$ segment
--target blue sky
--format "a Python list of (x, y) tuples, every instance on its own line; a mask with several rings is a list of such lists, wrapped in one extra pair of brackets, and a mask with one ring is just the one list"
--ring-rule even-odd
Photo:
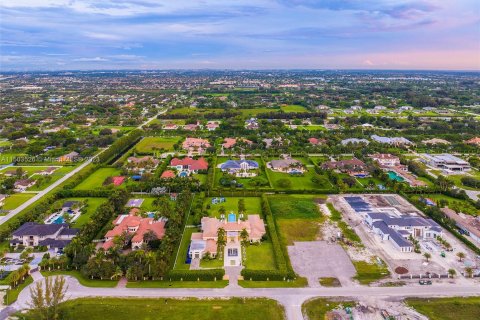
[(71, 0), (1, 0), (0, 5), (0, 71), (20, 70), (105, 69), (179, 69), (183, 68), (242, 69), (294, 68), (345, 69), (434, 69), (480, 70), (480, 0), (348, 0), (344, 1), (326, 0), (236, 0), (167, 1), (149, 0), (132, 1), (128, 0), (77, 1)]

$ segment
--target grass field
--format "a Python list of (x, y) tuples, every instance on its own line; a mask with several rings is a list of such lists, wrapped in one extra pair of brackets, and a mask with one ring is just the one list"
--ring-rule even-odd
[(177, 258), (174, 269), (178, 269), (189, 270), (190, 268), (190, 264), (186, 264), (185, 262), (188, 252), (188, 248), (191, 240), (191, 236), (193, 232), (198, 232), (197, 228), (186, 228), (181, 241), (179, 249)]
[(296, 127), (296, 130), (300, 130), (315, 131), (326, 131), (326, 128), (322, 125), (300, 125)]
[(238, 281), (239, 285), (244, 288), (293, 288), (306, 287), (308, 284), (307, 278), (299, 277), (295, 280), (283, 281), (260, 281), (240, 280)]
[(257, 245), (256, 244), (248, 245), (246, 249), (246, 257), (245, 268), (251, 269), (264, 270), (272, 270), (276, 269), (275, 259), (273, 249), (272, 243), (269, 241), (265, 241)]
[(69, 270), (71, 271), (41, 271), (42, 275), (46, 277), (49, 276), (53, 276), (62, 275), (71, 276), (77, 279), (81, 285), (88, 287), (98, 287), (111, 288), (116, 286), (118, 282), (117, 280), (110, 280), (88, 279), (84, 277), (83, 276), (79, 271), (73, 270)]
[(78, 219), (74, 221), (73, 226), (73, 227), (78, 228), (80, 228), (89, 221), (91, 216), (101, 204), (107, 200), (106, 198), (69, 198), (67, 199), (62, 199), (61, 201), (62, 203), (66, 201), (82, 201), (87, 200), (87, 203), (86, 212), (78, 217)]
[(377, 281), (386, 277), (390, 275), (390, 273), (386, 265), (382, 261), (382, 265), (375, 262), (357, 261), (351, 260), (358, 274), (352, 279), (358, 280), (360, 284), (364, 285), (368, 285), (373, 282)]
[[(61, 319), (70, 319), (109, 320), (109, 319), (122, 320), (138, 319), (173, 320), (195, 319), (196, 320), (225, 320), (238, 319), (239, 314), (243, 320), (252, 320), (256, 319), (271, 320), (285, 319), (284, 309), (275, 301), (266, 299), (245, 299), (239, 298), (227, 299), (207, 299), (203, 300), (193, 299), (184, 299), (180, 300), (172, 299), (146, 299), (124, 298), (83, 298), (64, 302), (60, 307)], [(34, 315), (32, 313), (25, 315), (26, 319), (35, 319)]]
[(279, 109), (269, 108), (257, 108), (255, 109), (238, 109), (238, 111), (240, 111), (243, 117), (249, 118), (250, 117), (255, 117), (257, 114), (264, 113), (278, 112)]
[(210, 217), (220, 217), (218, 211), (222, 205), (225, 209), (227, 214), (231, 212), (238, 213), (238, 202), (240, 199), (244, 199), (246, 210), (246, 214), (261, 214), (261, 198), (257, 197), (243, 197), (245, 198), (237, 197), (226, 197), (226, 202), (221, 203), (217, 204), (211, 204), (212, 198), (206, 198), (204, 202), (204, 209), (208, 212)]
[(28, 155), (21, 153), (0, 153), (0, 165), (9, 164), (13, 162), (14, 158), (19, 157), (23, 157)]
[[(282, 190), (309, 190), (324, 189), (328, 189), (333, 188), (327, 177), (319, 175), (315, 173), (314, 168), (308, 167), (306, 172), (302, 175), (291, 175), (287, 173), (276, 172), (266, 168), (267, 174), (272, 185), (275, 189)], [(280, 181), (287, 178), (290, 182), (290, 186), (284, 187), (280, 186)], [(319, 182), (313, 182), (312, 178), (316, 176)]]
[[(60, 168), (56, 170), (50, 175), (51, 179), (48, 183), (46, 182), (39, 185), (37, 184), (27, 190), (34, 191), (40, 191), (46, 188), (64, 176), (75, 168), (75, 166), (65, 166)], [(31, 178), (36, 179), (41, 176), (35, 175)]]
[(120, 175), (121, 171), (116, 168), (100, 168), (94, 172), (83, 181), (79, 185), (74, 188), (77, 190), (92, 190), (100, 188), (103, 186), (103, 182), (109, 177)]
[(459, 319), (466, 320), (476, 320), (480, 319), (480, 297), (456, 297), (452, 298), (430, 298), (426, 299), (416, 298), (409, 298), (405, 300), (406, 304), (433, 320), (455, 320)]
[(319, 225), (322, 219), (289, 219), (281, 218), (276, 220), (277, 225), (279, 229), (280, 236), (283, 241), (285, 245), (293, 245), (293, 241), (312, 241), (316, 240), (319, 235)]
[(313, 200), (316, 198), (327, 198), (322, 195), (276, 195), (274, 196), (269, 196), (268, 198), (273, 215), (277, 218), (289, 218), (293, 219), (300, 218), (320, 218), (320, 213), (318, 207)]
[[(446, 200), (448, 203), (448, 207), (454, 210), (457, 210), (470, 215), (475, 216), (479, 216), (480, 214), (480, 210), (475, 208), (472, 204), (465, 200), (453, 198), (442, 194), (429, 194), (425, 195), (422, 195), (422, 197), (431, 199), (435, 201), (436, 202), (440, 200)], [(420, 196), (416, 197), (418, 199), (419, 197)]]
[(6, 198), (4, 202), (5, 202), (4, 206), (0, 209), (7, 210), (12, 210), (16, 208), (34, 196), (36, 194), (28, 193), (15, 193)]
[(146, 137), (136, 144), (134, 148), (138, 153), (145, 154), (152, 154), (156, 151), (162, 150), (167, 151), (172, 151), (174, 150), (173, 146), (181, 139), (178, 137)]
[(302, 310), (303, 314), (307, 316), (307, 319), (312, 320), (322, 320), (326, 319), (326, 314), (327, 312), (337, 308), (341, 305), (344, 307), (351, 307), (355, 305), (355, 302), (349, 301), (336, 301), (323, 298), (317, 298), (306, 301), (302, 306)]
[(28, 276), (28, 277), (24, 282), (13, 289), (7, 290), (6, 294), (4, 298), (5, 304), (9, 305), (13, 303), (17, 300), (18, 296), (22, 290), (32, 283), (33, 283), (33, 280), (31, 276)]
[(295, 113), (308, 112), (307, 108), (304, 107), (300, 105), (282, 105), (281, 108), (282, 111), (288, 113), (297, 112)]
[(219, 280), (217, 281), (171, 281), (173, 282), (167, 281), (150, 281), (128, 282), (126, 285), (127, 288), (223, 288), (228, 285), (228, 280)]
[[(454, 182), (455, 186), (463, 188), (469, 190), (480, 190), (479, 188), (475, 188), (468, 186), (464, 185), (461, 180), (462, 178), (468, 176), (466, 175), (450, 175), (447, 177), (450, 181), (451, 180)], [(480, 179), (480, 173), (477, 173), (479, 172), (475, 170), (471, 170), (470, 173), (470, 177), (472, 177), (476, 179)]]

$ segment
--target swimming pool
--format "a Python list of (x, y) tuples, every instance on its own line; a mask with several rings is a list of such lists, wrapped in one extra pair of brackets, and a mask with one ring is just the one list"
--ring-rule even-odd
[(404, 181), (404, 178), (398, 175), (396, 172), (392, 171), (388, 171), (388, 175), (391, 180), (402, 182)]
[(60, 224), (65, 223), (65, 219), (61, 216), (58, 216), (58, 217), (54, 219), (52, 223), (55, 224)]
[(236, 215), (237, 214), (232, 213), (228, 214), (228, 222), (236, 222)]

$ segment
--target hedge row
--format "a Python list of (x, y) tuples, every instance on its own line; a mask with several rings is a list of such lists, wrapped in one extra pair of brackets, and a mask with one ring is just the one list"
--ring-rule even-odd
[(108, 148), (105, 151), (98, 155), (98, 162), (102, 164), (109, 162), (109, 160), (113, 160), (129, 148), (140, 139), (144, 131), (140, 129), (135, 129), (128, 134), (123, 136), (118, 139)]
[(63, 189), (58, 192), (61, 198), (69, 198), (82, 197), (107, 198), (113, 194), (114, 190), (106, 190), (102, 189), (90, 190), (79, 190), (67, 189)]
[(262, 281), (282, 281), (295, 279), (295, 274), (292, 272), (288, 272), (277, 270), (262, 270), (242, 269), (241, 274), (245, 280)]
[(225, 273), (225, 269), (207, 269), (205, 270), (170, 270), (166, 276), (167, 280), (174, 281), (211, 281), (222, 280)]

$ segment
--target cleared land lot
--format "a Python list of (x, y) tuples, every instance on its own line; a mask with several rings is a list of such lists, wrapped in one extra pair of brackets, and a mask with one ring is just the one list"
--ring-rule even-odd
[(109, 177), (118, 176), (122, 172), (116, 168), (100, 168), (94, 172), (78, 185), (75, 189), (80, 190), (91, 190), (100, 188), (103, 186), (103, 182)]
[(431, 319), (440, 320), (455, 320), (459, 319), (466, 320), (476, 320), (480, 319), (480, 297), (469, 297), (471, 298), (462, 297), (460, 298), (427, 298), (429, 299), (411, 298), (405, 300), (406, 304), (423, 314)]
[(146, 137), (136, 144), (134, 148), (138, 153), (143, 154), (152, 154), (158, 151), (172, 151), (174, 150), (173, 146), (181, 139), (178, 137)]
[[(68, 301), (61, 304), (60, 309), (64, 319), (75, 319), (106, 320), (110, 319), (121, 320), (139, 319), (172, 320), (188, 319), (203, 320), (211, 319), (220, 320), (225, 320), (238, 319), (239, 314), (245, 320), (261, 319), (266, 320), (277, 320), (285, 317), (283, 308), (275, 301), (267, 299), (243, 299), (237, 298), (225, 300), (214, 299), (208, 300), (186, 299), (182, 300), (168, 299), (136, 299), (132, 298), (128, 299), (106, 298), (84, 298)], [(26, 319), (36, 319), (34, 315), (31, 313), (26, 316)]]

